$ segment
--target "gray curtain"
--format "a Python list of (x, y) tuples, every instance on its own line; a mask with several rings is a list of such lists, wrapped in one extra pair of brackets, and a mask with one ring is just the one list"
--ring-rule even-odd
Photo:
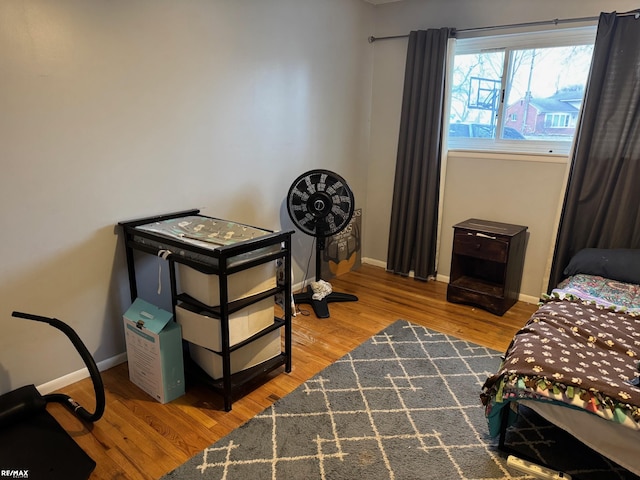
[(548, 290), (554, 288), (564, 276), (563, 271), (572, 256), (583, 248), (640, 248), (640, 20), (631, 14), (618, 14), (614, 13), (601, 13), (599, 20), (590, 75), (585, 95), (582, 117), (578, 128), (576, 141), (550, 275)]
[(387, 264), (387, 271), (407, 275), (413, 270), (415, 278), (426, 280), (435, 274), (440, 172), (441, 138), (443, 110), (446, 50), (450, 29), (442, 28), (423, 31), (412, 31), (409, 36), (406, 64), (398, 149), (395, 176)]

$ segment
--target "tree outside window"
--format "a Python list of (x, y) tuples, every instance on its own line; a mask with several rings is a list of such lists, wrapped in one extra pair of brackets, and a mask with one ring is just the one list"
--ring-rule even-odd
[[(450, 77), (449, 148), (495, 148), (508, 149), (512, 146), (519, 150), (543, 151), (568, 150), (573, 139), (582, 103), (593, 50), (593, 44), (583, 44), (552, 46), (543, 45), (535, 48), (522, 48), (518, 45), (511, 46), (507, 35), (504, 47), (487, 49), (482, 47), (482, 41), (477, 41), (476, 51), (456, 53)], [(475, 136), (473, 132), (482, 132), (482, 136)], [(563, 37), (562, 43), (571, 43)], [(522, 35), (516, 39), (522, 43)], [(549, 142), (555, 144), (550, 149)]]

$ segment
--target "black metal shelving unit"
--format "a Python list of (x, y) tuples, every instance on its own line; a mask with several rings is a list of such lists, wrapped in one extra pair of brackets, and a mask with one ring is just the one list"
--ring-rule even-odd
[[(188, 380), (204, 383), (223, 396), (225, 411), (230, 411), (236, 394), (264, 375), (282, 366), (288, 374), (291, 370), (292, 315), (291, 296), (291, 237), (293, 231), (273, 231), (262, 229), (263, 235), (255, 238), (228, 245), (206, 248), (156, 233), (138, 229), (143, 225), (190, 216), (201, 216), (205, 219), (211, 219), (194, 209), (128, 221), (119, 222), (124, 234), (126, 259), (132, 302), (137, 298), (137, 283), (134, 250), (158, 256), (163, 249), (173, 252), (167, 256), (169, 269), (173, 315), (178, 302), (190, 305), (220, 320), (221, 352), (216, 352), (222, 359), (222, 377), (214, 380), (192, 360), (189, 355), (185, 353), (185, 373)], [(282, 293), (282, 317), (274, 316), (274, 322), (256, 334), (232, 346), (229, 341), (229, 319), (230, 315), (264, 299)], [(283, 278), (277, 282), (276, 287), (235, 301), (229, 301), (228, 290), (228, 277), (232, 274), (282, 258), (283, 266)], [(278, 356), (231, 375), (231, 353), (278, 329), (284, 329), (284, 346)], [(203, 304), (186, 293), (178, 291), (176, 276), (176, 263), (190, 267), (206, 275), (216, 275), (218, 279), (220, 304), (214, 307)], [(236, 261), (240, 255), (243, 261)]]

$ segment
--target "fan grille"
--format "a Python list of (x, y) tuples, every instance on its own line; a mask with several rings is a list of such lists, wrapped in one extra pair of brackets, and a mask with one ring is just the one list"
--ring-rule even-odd
[(292, 184), (288, 192), (287, 203), (288, 212), (295, 225), (306, 234), (316, 237), (327, 237), (340, 232), (347, 226), (353, 215), (354, 209), (354, 196), (346, 181), (339, 175), (331, 171), (318, 169), (309, 171), (299, 176)]

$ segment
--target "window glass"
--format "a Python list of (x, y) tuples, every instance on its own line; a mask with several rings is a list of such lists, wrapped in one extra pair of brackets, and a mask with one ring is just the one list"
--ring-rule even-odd
[(453, 75), (451, 88), (449, 137), (480, 138), (494, 138), (496, 121), (501, 99), (501, 87), (504, 64), (504, 51), (496, 51), (492, 52), (456, 55), (454, 60)]
[(519, 133), (521, 139), (572, 142), (582, 102), (593, 50), (593, 45), (578, 46), (517, 50), (511, 52), (511, 71), (507, 80), (508, 94), (505, 100), (505, 119), (503, 133), (503, 138), (507, 138), (508, 132)]
[(590, 27), (553, 32), (510, 35), (458, 40), (449, 74), (449, 123), (448, 134), (449, 148), (511, 151), (524, 152), (567, 153), (570, 148), (578, 121), (591, 62), (596, 27)]

